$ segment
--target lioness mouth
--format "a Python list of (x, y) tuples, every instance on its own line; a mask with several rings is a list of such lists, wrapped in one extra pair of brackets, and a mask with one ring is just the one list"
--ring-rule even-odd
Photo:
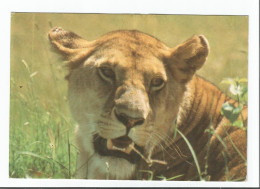
[(134, 146), (134, 142), (128, 137), (126, 136), (122, 136), (124, 137), (120, 137), (115, 139), (108, 139), (107, 142), (107, 149), (110, 150), (118, 150), (127, 154), (131, 154), (130, 153), (132, 150)]
[(140, 156), (132, 149), (134, 148), (141, 152), (143, 151), (143, 149), (137, 145), (127, 136), (120, 137), (115, 139), (106, 139), (96, 134), (97, 135), (94, 135), (94, 150), (102, 156), (113, 156), (123, 158), (127, 160), (132, 163), (136, 163), (140, 158)]

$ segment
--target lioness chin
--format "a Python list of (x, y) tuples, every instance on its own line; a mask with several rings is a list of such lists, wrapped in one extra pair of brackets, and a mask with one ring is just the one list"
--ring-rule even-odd
[[(94, 41), (88, 41), (71, 32), (58, 28), (52, 29), (49, 33), (49, 40), (55, 48), (68, 62), (69, 71), (68, 80), (68, 97), (71, 111), (78, 124), (76, 138), (79, 150), (76, 178), (99, 179), (141, 179), (146, 178), (151, 170), (154, 179), (159, 179), (159, 175), (167, 178), (178, 176), (177, 180), (196, 180), (205, 176), (209, 180), (246, 179), (246, 167), (245, 162), (238, 151), (246, 158), (247, 144), (246, 131), (230, 126), (229, 121), (220, 114), (222, 104), (228, 101), (236, 106), (237, 102), (227, 97), (214, 85), (195, 74), (196, 70), (202, 67), (205, 62), (209, 52), (209, 45), (204, 35), (194, 36), (185, 42), (173, 48), (168, 47), (157, 39), (151, 36), (138, 31), (119, 31), (111, 32)], [(199, 175), (190, 150), (184, 139), (177, 133), (177, 129), (188, 139), (196, 155), (202, 174)], [(241, 113), (245, 123), (247, 119), (247, 108), (245, 107)], [(213, 134), (205, 131), (210, 128), (213, 130)]]

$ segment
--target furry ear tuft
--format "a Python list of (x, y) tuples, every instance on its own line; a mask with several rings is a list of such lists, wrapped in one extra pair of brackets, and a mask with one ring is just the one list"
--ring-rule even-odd
[(207, 40), (203, 35), (198, 35), (200, 36), (195, 35), (190, 39), (179, 45), (171, 50), (170, 55), (167, 59), (167, 63), (174, 77), (181, 82), (186, 82), (190, 80), (194, 74), (196, 70), (200, 69), (205, 62), (207, 57), (209, 53), (209, 46)]
[(50, 42), (58, 54), (61, 54), (64, 58), (64, 59), (68, 61), (68, 65), (72, 68), (75, 67), (82, 61), (86, 58), (93, 49), (91, 43), (72, 32), (63, 30), (61, 27), (56, 27), (51, 30), (50, 31), (48, 35)]
[(61, 47), (71, 49), (75, 49), (84, 48), (88, 46), (89, 42), (76, 34), (72, 32), (63, 30), (61, 27), (54, 27), (49, 33), (49, 38), (50, 42), (54, 44), (57, 48)]

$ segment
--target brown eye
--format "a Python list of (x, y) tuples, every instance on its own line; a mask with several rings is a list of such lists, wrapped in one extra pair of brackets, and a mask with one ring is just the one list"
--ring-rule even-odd
[(108, 80), (114, 79), (115, 75), (112, 69), (107, 67), (100, 67), (99, 69), (99, 73), (103, 79)]
[(151, 83), (151, 87), (155, 90), (159, 90), (160, 89), (164, 86), (165, 82), (162, 78), (156, 78), (152, 79)]

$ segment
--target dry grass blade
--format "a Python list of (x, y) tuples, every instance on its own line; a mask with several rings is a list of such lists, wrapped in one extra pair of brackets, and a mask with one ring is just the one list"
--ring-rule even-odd
[(49, 161), (49, 159), (45, 157), (39, 155), (32, 152), (28, 152), (22, 151), (24, 152), (19, 152), (18, 154), (31, 156), (37, 158), (47, 161)]
[(245, 162), (247, 162), (246, 158), (245, 158), (237, 147), (232, 140), (228, 133), (226, 131), (226, 134), (229, 140), (234, 148), (240, 156)]
[(148, 170), (139, 170), (139, 172), (149, 173), (150, 175), (148, 179), (148, 180), (152, 180), (153, 178), (153, 172)]
[(200, 180), (203, 180), (201, 174), (201, 172), (199, 164), (194, 150), (193, 149), (193, 148), (187, 138), (178, 130), (177, 132), (181, 135), (184, 140), (189, 148), (189, 149), (192, 154), (194, 161), (196, 165)]
[(173, 180), (180, 177), (184, 176), (182, 173), (181, 175), (177, 175), (169, 178), (167, 178), (163, 176), (156, 176), (159, 178), (163, 180), (164, 180), (168, 181)]

